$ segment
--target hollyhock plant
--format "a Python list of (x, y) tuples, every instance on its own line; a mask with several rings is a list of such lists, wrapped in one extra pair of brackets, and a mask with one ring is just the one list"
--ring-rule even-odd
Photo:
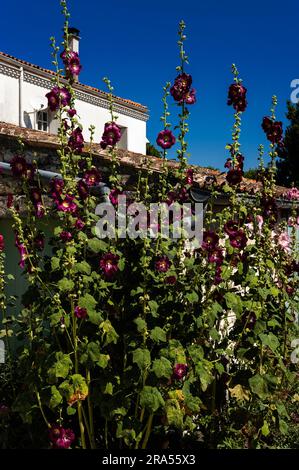
[(169, 269), (171, 265), (171, 263), (168, 257), (166, 256), (162, 256), (158, 258), (155, 263), (155, 268), (158, 272), (163, 273), (167, 272)]
[(63, 180), (58, 178), (55, 178), (51, 180), (50, 185), (51, 196), (55, 199), (60, 199), (61, 196), (63, 191), (64, 186), (64, 182)]
[(119, 256), (110, 252), (109, 252), (105, 254), (104, 254), (100, 260), (100, 267), (104, 275), (107, 279), (112, 279), (117, 273), (119, 269), (118, 263), (119, 261)]
[(173, 369), (173, 378), (178, 380), (182, 380), (187, 374), (188, 368), (187, 364), (186, 364), (179, 363), (175, 365)]
[(1, 233), (0, 235), (0, 251), (3, 251), (5, 247), (4, 237)]
[(233, 248), (242, 249), (244, 249), (247, 244), (247, 237), (245, 233), (242, 229), (240, 229), (234, 233), (230, 234), (229, 237), (230, 243)]
[(281, 140), (283, 135), (282, 122), (280, 121), (274, 121), (272, 118), (266, 117), (263, 118), (262, 127), (263, 129), (266, 134), (267, 138), (270, 142), (274, 144), (278, 144)]
[(48, 105), (51, 111), (53, 111), (53, 112), (58, 110), (60, 106), (64, 107), (70, 105), (71, 97), (71, 95), (69, 91), (66, 87), (61, 87), (55, 86), (50, 92), (46, 94), (46, 96), (48, 100)]
[(87, 309), (79, 306), (76, 306), (75, 309), (75, 316), (79, 319), (85, 319), (87, 316)]
[(50, 441), (52, 442), (53, 448), (60, 449), (69, 449), (74, 441), (75, 439), (75, 435), (73, 431), (69, 428), (64, 428), (61, 426), (55, 425), (50, 428), (49, 435)]
[(164, 149), (169, 149), (174, 145), (176, 141), (175, 137), (171, 131), (167, 129), (166, 129), (158, 133), (158, 135), (156, 141), (159, 146)]
[(18, 177), (24, 177), (27, 175), (27, 171), (28, 165), (24, 157), (17, 155), (15, 156), (14, 156), (10, 162), (10, 164), (13, 176)]
[(97, 185), (101, 180), (101, 174), (98, 169), (94, 168), (90, 169), (91, 170), (86, 171), (83, 178), (88, 187), (91, 187)]
[(121, 130), (119, 126), (114, 122), (109, 122), (105, 124), (105, 126), (104, 131), (102, 136), (101, 147), (104, 149), (108, 146), (114, 147), (120, 140), (121, 138)]
[(175, 101), (182, 102), (186, 99), (189, 93), (192, 82), (192, 78), (190, 74), (182, 73), (175, 78), (174, 85), (170, 88), (170, 92), (173, 97)]
[(228, 93), (228, 99), (227, 103), (229, 106), (232, 105), (234, 109), (238, 112), (243, 112), (246, 110), (247, 104), (246, 96), (247, 90), (244, 86), (239, 83), (235, 83), (231, 85), (230, 85)]
[(71, 233), (68, 231), (63, 231), (60, 233), (60, 237), (62, 241), (67, 242), (71, 241), (73, 237)]
[(83, 151), (84, 145), (84, 140), (81, 127), (80, 129), (78, 126), (77, 128), (73, 130), (69, 138), (68, 143), (69, 148), (73, 151), (77, 153), (81, 153)]
[(217, 246), (219, 242), (219, 237), (215, 232), (210, 230), (211, 231), (205, 231), (203, 234), (203, 238), (202, 247), (203, 249), (208, 251), (210, 250), (214, 250)]
[(238, 224), (237, 222), (233, 220), (230, 220), (226, 222), (224, 226), (224, 230), (227, 235), (234, 235), (238, 230)]
[(57, 207), (58, 211), (66, 212), (71, 213), (75, 213), (77, 210), (77, 205), (74, 201), (75, 197), (67, 194), (64, 199), (60, 200), (62, 201), (57, 201)]

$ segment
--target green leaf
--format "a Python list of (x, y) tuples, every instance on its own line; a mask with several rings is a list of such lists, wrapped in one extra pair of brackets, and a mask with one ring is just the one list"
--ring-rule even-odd
[(100, 367), (102, 368), (106, 368), (108, 364), (110, 359), (110, 355), (101, 354), (101, 352), (100, 345), (94, 342), (92, 342), (87, 345), (87, 349), (88, 355), (91, 361), (95, 363)]
[(94, 297), (87, 293), (79, 299), (79, 306), (82, 307), (86, 308), (88, 310), (94, 310), (94, 309), (97, 304), (97, 302)]
[(144, 349), (139, 348), (134, 351), (133, 352), (133, 363), (136, 363), (141, 370), (145, 370), (146, 369), (150, 366), (151, 362), (150, 350)]
[(168, 425), (171, 426), (182, 429), (183, 425), (183, 417), (184, 415), (180, 407), (178, 400), (174, 399), (168, 399), (165, 403), (165, 408)]
[(79, 273), (83, 273), (87, 275), (90, 275), (91, 271), (91, 266), (85, 261), (81, 261), (83, 262), (77, 263), (74, 267), (74, 271)]
[(227, 292), (224, 297), (225, 297), (227, 308), (232, 310), (236, 315), (240, 315), (242, 312), (243, 308), (242, 301), (239, 295), (235, 294), (231, 292)]
[(67, 413), (70, 417), (71, 416), (76, 414), (76, 408), (72, 407), (73, 406), (68, 406), (67, 409)]
[(255, 375), (249, 379), (249, 384), (252, 391), (254, 393), (260, 397), (261, 399), (265, 399), (267, 397), (268, 393), (268, 388), (266, 380), (265, 380), (261, 375), (257, 374)]
[(58, 287), (60, 291), (64, 292), (68, 292), (72, 290), (73, 290), (74, 286), (74, 282), (72, 280), (65, 278), (64, 278), (58, 281)]
[(161, 328), (159, 327), (155, 327), (155, 328), (151, 330), (150, 337), (153, 341), (157, 342), (161, 341), (162, 342), (166, 342), (166, 335), (165, 331)]
[(150, 308), (151, 313), (153, 317), (157, 317), (158, 315), (157, 311), (159, 306), (157, 302), (153, 300), (150, 300), (148, 303), (148, 304)]
[(186, 363), (186, 358), (185, 351), (180, 341), (173, 339), (172, 339), (168, 341), (168, 348), (165, 348), (161, 349), (161, 353), (164, 357), (168, 357), (173, 363)]
[(272, 333), (266, 334), (261, 333), (259, 336), (264, 346), (268, 346), (274, 353), (279, 346), (279, 341), (277, 337)]
[(107, 382), (107, 383), (103, 392), (104, 394), (111, 395), (113, 394), (113, 384), (111, 382)]
[(69, 372), (73, 365), (69, 355), (58, 352), (56, 354), (56, 361), (53, 366), (49, 369), (48, 373), (50, 377), (61, 378), (65, 378), (68, 376)]
[(155, 359), (153, 363), (152, 370), (158, 378), (163, 378), (161, 377), (167, 378), (167, 379), (171, 377), (173, 370), (173, 369), (172, 365), (170, 361), (164, 357), (159, 358), (161, 359)]
[(267, 422), (265, 420), (261, 429), (262, 435), (266, 437), (270, 434), (269, 426)]
[(149, 386), (145, 386), (143, 390), (141, 391), (140, 396), (140, 402), (141, 406), (145, 408), (148, 412), (154, 413), (161, 407), (163, 407), (165, 403), (161, 394), (157, 388)]
[(98, 253), (102, 251), (107, 251), (109, 247), (107, 243), (97, 238), (93, 238), (88, 240), (88, 246), (92, 252), (93, 251), (94, 253)]
[(289, 427), (286, 421), (285, 421), (281, 419), (279, 419), (279, 429), (282, 434), (285, 435), (288, 433), (288, 429)]
[(56, 270), (59, 269), (60, 265), (60, 259), (56, 257), (52, 257), (51, 260), (51, 267), (54, 272)]
[(147, 324), (145, 320), (140, 317), (137, 317), (134, 321), (135, 325), (136, 324), (138, 332), (143, 333), (147, 328)]
[(55, 385), (52, 385), (51, 388), (51, 396), (49, 404), (49, 407), (52, 409), (56, 408), (62, 401), (63, 399), (62, 395), (60, 393)]
[(198, 295), (196, 291), (192, 291), (192, 292), (187, 294), (186, 296), (187, 300), (191, 303), (197, 303), (199, 299)]
[(100, 328), (102, 329), (102, 337), (105, 338), (104, 346), (108, 345), (108, 344), (112, 343), (116, 344), (119, 336), (116, 332), (114, 328), (109, 320), (106, 320), (100, 324)]

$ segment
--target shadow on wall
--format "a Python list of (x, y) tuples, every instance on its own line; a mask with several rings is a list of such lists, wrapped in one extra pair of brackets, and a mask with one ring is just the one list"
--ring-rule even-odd
[(28, 112), (24, 111), (24, 113), (23, 117), (24, 123), (26, 128), (32, 129), (33, 127), (30, 115)]

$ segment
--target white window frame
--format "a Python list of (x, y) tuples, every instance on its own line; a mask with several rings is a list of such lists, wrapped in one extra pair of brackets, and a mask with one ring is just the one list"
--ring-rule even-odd
[[(36, 129), (41, 131), (44, 132), (49, 132), (50, 119), (49, 118), (49, 112), (48, 108), (42, 108), (36, 112)], [(38, 117), (42, 116), (41, 117), (41, 118)]]

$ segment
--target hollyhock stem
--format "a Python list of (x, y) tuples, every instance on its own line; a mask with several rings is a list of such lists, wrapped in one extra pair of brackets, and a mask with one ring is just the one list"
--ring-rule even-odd
[(94, 449), (96, 448), (95, 438), (94, 427), (93, 404), (92, 406), (91, 396), (90, 391), (91, 393), (91, 374), (89, 369), (87, 369), (86, 376), (87, 376), (88, 394), (87, 400), (88, 406), (89, 422), (90, 430), (91, 448)]
[(149, 416), (146, 429), (146, 432), (143, 443), (142, 444), (142, 449), (146, 449), (149, 438), (151, 433), (153, 420), (154, 415), (153, 413)]

